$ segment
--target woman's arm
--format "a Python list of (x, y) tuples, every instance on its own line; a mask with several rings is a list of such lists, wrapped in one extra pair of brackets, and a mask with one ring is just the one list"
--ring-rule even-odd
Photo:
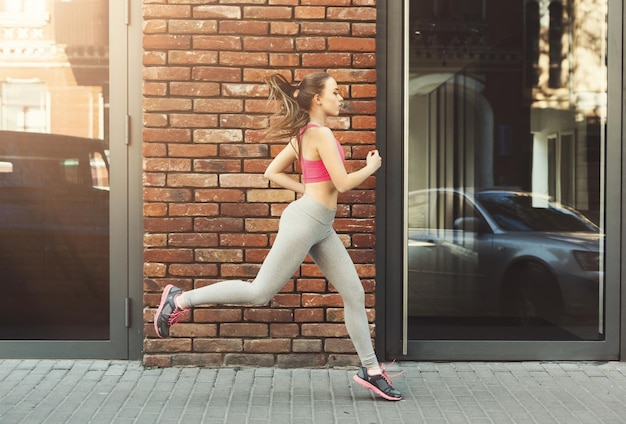
[(319, 155), (328, 171), (332, 181), (338, 191), (343, 192), (350, 190), (357, 187), (378, 170), (382, 164), (382, 160), (377, 150), (373, 150), (367, 153), (366, 164), (362, 169), (349, 173), (347, 172), (338, 150), (337, 144), (330, 129), (326, 128), (315, 128), (319, 133), (315, 134), (317, 137), (316, 144)]
[(300, 193), (304, 193), (304, 185), (298, 180), (296, 180), (284, 171), (298, 158), (293, 147), (290, 142), (272, 161), (268, 166), (263, 176), (272, 182), (284, 188)]

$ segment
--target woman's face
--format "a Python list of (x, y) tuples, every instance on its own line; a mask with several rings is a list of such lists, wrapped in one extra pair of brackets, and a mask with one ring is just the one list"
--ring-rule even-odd
[(334, 78), (329, 78), (326, 80), (325, 87), (319, 95), (320, 104), (322, 108), (327, 115), (334, 116), (338, 116), (340, 111), (343, 100), (342, 96), (339, 94), (338, 87), (337, 83)]

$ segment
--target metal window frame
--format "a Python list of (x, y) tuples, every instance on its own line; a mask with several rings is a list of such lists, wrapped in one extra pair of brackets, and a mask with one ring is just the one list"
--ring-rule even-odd
[(624, 223), (622, 212), (626, 206), (626, 198), (623, 193), (626, 159), (623, 155), (626, 132), (624, 125), (626, 117), (623, 76), (625, 63), (622, 53), (626, 40), (624, 6), (619, 0), (608, 0), (608, 84), (609, 90), (605, 161), (606, 187), (605, 214), (607, 232), (606, 241), (606, 337), (604, 341), (527, 341), (407, 340), (404, 333), (401, 312), (404, 308), (403, 293), (405, 246), (404, 223), (398, 217), (398, 207), (404, 203), (404, 143), (405, 137), (404, 74), (404, 12), (405, 2), (378, 0), (377, 5), (377, 143), (385, 162), (377, 177), (377, 195), (376, 266), (377, 272), (376, 305), (377, 315), (376, 349), (381, 359), (416, 360), (614, 360), (622, 358), (626, 349), (625, 331), (626, 325), (626, 290), (621, 290), (625, 282), (621, 270), (621, 257), (626, 245), (626, 236), (622, 230)]

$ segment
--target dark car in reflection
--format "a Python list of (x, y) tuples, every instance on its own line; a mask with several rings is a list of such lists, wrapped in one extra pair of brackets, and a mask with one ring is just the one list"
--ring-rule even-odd
[[(16, 316), (15, 324), (8, 317), (0, 328), (0, 338), (72, 338), (77, 336), (60, 329), (70, 325), (76, 327), (92, 325), (94, 321), (108, 325), (109, 250), (109, 198), (108, 161), (102, 140), (58, 135), (22, 132), (0, 131), (0, 264), (2, 271), (0, 278), (5, 304), (17, 306), (15, 314), (5, 311), (5, 316)], [(39, 326), (48, 328), (25, 335), (19, 329), (24, 326)], [(24, 301), (28, 302), (28, 314), (21, 313)]]
[(408, 230), (409, 316), (499, 316), (546, 320), (554, 323), (565, 317), (587, 317), (598, 320), (601, 286), (600, 259), (604, 236), (596, 225), (576, 210), (558, 203), (547, 197), (515, 190), (477, 190), (427, 189), (408, 193)]

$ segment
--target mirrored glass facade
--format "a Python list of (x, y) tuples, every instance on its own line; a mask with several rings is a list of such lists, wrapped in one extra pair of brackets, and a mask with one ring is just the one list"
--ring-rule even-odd
[(406, 53), (407, 132), (405, 146), (405, 238), (406, 246), (405, 319), (409, 340), (604, 340), (604, 332), (605, 136), (607, 105), (607, 0), (582, 0), (560, 1), (538, 0), (423, 0), (407, 2)]
[(0, 268), (0, 281), (5, 309), (0, 327), (0, 340), (103, 340), (109, 338), (109, 192), (108, 105), (108, 0), (0, 0)]

